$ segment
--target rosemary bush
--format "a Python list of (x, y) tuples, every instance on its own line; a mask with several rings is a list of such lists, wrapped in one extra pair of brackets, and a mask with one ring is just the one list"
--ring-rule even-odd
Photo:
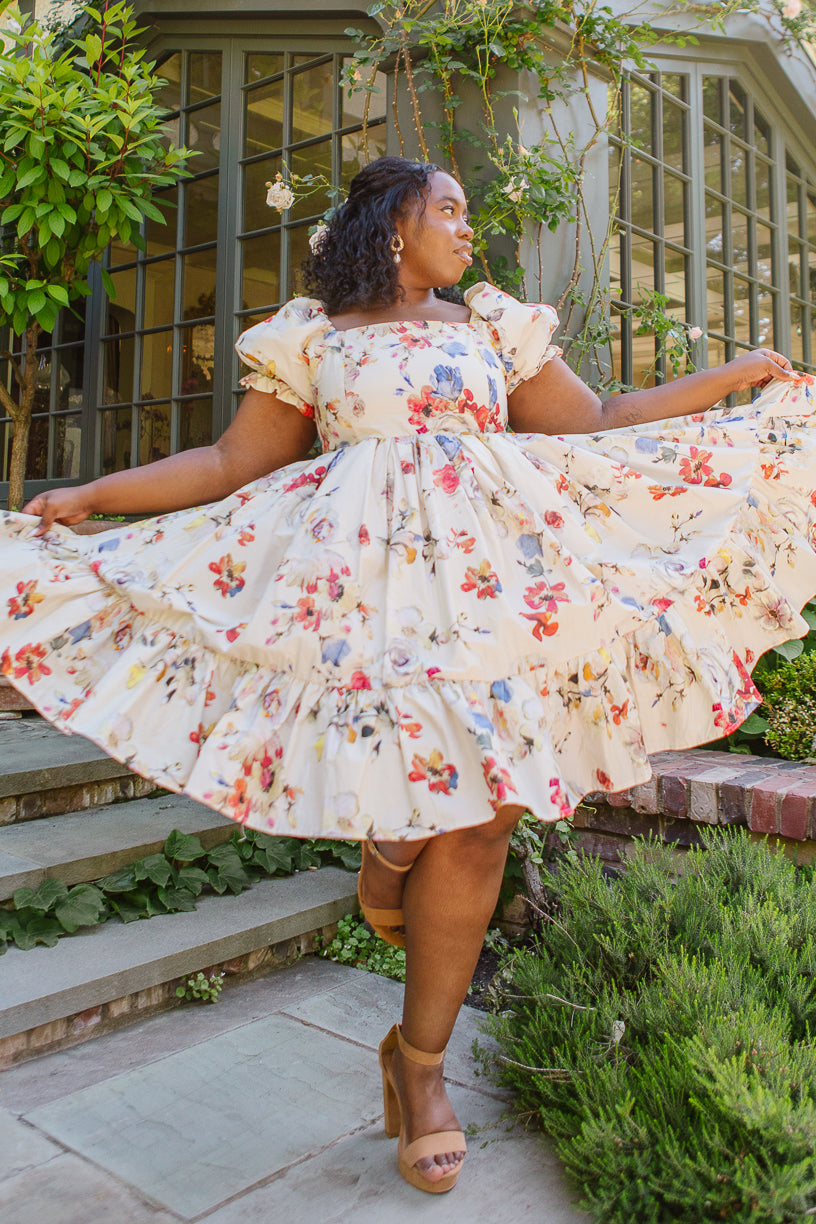
[(812, 877), (743, 832), (706, 831), (704, 849), (688, 851), (680, 876), (672, 853), (654, 842), (640, 842), (632, 852), (625, 877), (609, 881), (594, 858), (563, 862), (550, 882), (558, 907), (533, 950), (514, 952), (505, 968), (505, 994), (488, 1026), (500, 1042), (499, 1078), (513, 1089), (519, 1106), (551, 1134), (593, 1217), (604, 1224), (699, 1224), (716, 1221), (790, 1224), (816, 1212), (816, 1046), (816, 890)]

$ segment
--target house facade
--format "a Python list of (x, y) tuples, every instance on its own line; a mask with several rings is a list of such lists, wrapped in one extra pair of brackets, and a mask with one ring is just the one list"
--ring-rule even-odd
[[(368, 158), (399, 150), (393, 115), (404, 103), (401, 84), (385, 71), (379, 76), (363, 138), (363, 94), (349, 96), (341, 82), (344, 63), (356, 49), (346, 29), (373, 25), (362, 3), (345, 0), (239, 2), (144, 0), (138, 6), (151, 54), (159, 62), (171, 139), (196, 151), (191, 178), (157, 198), (168, 224), (147, 223), (145, 252), (117, 244), (108, 252), (116, 299), (108, 301), (99, 279), (81, 317), (66, 311), (39, 351), (37, 408), (29, 456), (30, 492), (138, 464), (215, 440), (233, 417), (240, 394), (233, 344), (240, 331), (267, 316), (298, 289), (297, 272), (312, 227), (327, 203), (316, 194), (282, 215), (265, 204), (265, 184), (279, 172), (323, 173), (342, 188)], [(655, 359), (655, 340), (639, 330), (629, 310), (654, 292), (665, 295), (668, 313), (702, 329), (699, 360), (717, 364), (745, 348), (773, 344), (805, 369), (816, 369), (816, 68), (807, 53), (785, 44), (772, 20), (742, 14), (723, 31), (698, 26), (695, 45), (658, 44), (650, 51), (651, 71), (630, 76), (621, 92), (618, 125), (588, 163), (589, 215), (595, 242), (602, 242), (611, 215), (617, 220), (604, 269), (618, 306), (610, 359), (620, 380), (635, 383)], [(528, 294), (557, 301), (574, 261), (575, 229), (567, 223), (547, 239), (547, 257), (539, 275), (530, 246)], [(506, 86), (520, 89), (519, 133), (526, 144), (547, 138), (549, 118), (530, 83), (514, 79)], [(593, 105), (604, 108), (612, 94), (602, 71), (591, 69)], [(1, 422), (3, 464), (8, 462), (11, 422)]]

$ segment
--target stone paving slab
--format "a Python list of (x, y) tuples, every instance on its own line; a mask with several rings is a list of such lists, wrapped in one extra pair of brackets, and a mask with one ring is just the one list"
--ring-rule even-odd
[(234, 822), (185, 796), (167, 795), (102, 806), (78, 813), (38, 819), (0, 828), (0, 900), (10, 897), (18, 887), (35, 887), (46, 876), (56, 876), (69, 884), (101, 878), (144, 856), (158, 851), (173, 828), (198, 836), (206, 848), (228, 839), (236, 827)]
[(356, 876), (339, 868), (326, 867), (318, 871), (300, 873), (288, 878), (263, 880), (238, 896), (207, 896), (199, 899), (196, 911), (166, 915), (125, 925), (115, 920), (61, 940), (54, 948), (39, 947), (24, 952), (12, 947), (0, 960), (0, 1037), (12, 1035), (215, 964), (328, 925), (356, 908)]
[(86, 1161), (74, 1155), (66, 1154), (46, 1164), (0, 1183), (0, 1219), (9, 1224), (177, 1224), (177, 1217), (155, 1207), (110, 1175), (96, 1169)]
[(28, 1169), (42, 1164), (61, 1154), (62, 1149), (42, 1136), (39, 1131), (20, 1121), (5, 1109), (0, 1109), (0, 1182), (9, 1177), (14, 1176)]
[[(283, 1219), (288, 1224), (393, 1224), (433, 1218), (436, 1224), (514, 1224), (522, 1218), (541, 1224), (589, 1224), (577, 1207), (548, 1141), (511, 1120), (493, 1085), (478, 1076), (466, 1057), (481, 1015), (464, 1008), (450, 1044), (448, 1063), (457, 1073), (450, 1095), (469, 1134), (469, 1156), (458, 1187), (446, 1196), (425, 1195), (404, 1184), (396, 1169), (396, 1141), (385, 1139), (381, 1124), (382, 1102), (375, 1046), (394, 1016), (402, 989), (395, 983), (328, 962), (313, 960), (225, 991), (216, 1007), (188, 1007), (5, 1072), (0, 1078), (4, 1109), (44, 1145), (26, 1172), (0, 1171), (0, 1219), (16, 1224), (169, 1224), (195, 1220), (223, 1224), (262, 1224)], [(350, 1001), (358, 999), (356, 1032), (347, 1034)], [(54, 1155), (56, 1143), (75, 1145), (74, 1154)], [(222, 1199), (195, 1215), (206, 1194)], [(225, 1194), (227, 1179), (241, 1179), (242, 1187)], [(350, 1127), (325, 1143), (333, 1127)], [(337, 1016), (340, 1032), (328, 1030)]]
[(28, 1113), (26, 1120), (84, 1157), (185, 1218), (198, 1216), (350, 1132), (370, 1124), (382, 1108), (378, 1097), (379, 1073), (368, 1050), (278, 1014), (240, 1027), (149, 1066), (130, 1071)]
[(81, 783), (131, 775), (131, 771), (124, 765), (114, 760), (84, 737), (63, 734), (42, 719), (22, 719), (0, 723), (0, 798)]

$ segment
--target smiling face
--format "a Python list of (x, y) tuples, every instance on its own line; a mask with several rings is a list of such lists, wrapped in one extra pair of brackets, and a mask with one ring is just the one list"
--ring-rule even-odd
[(404, 242), (399, 268), (399, 280), (405, 289), (418, 289), (455, 285), (473, 261), (472, 246), (473, 231), (468, 222), (467, 202), (460, 184), (451, 176), (438, 170), (430, 176), (424, 211), (417, 208), (396, 221), (395, 229)]

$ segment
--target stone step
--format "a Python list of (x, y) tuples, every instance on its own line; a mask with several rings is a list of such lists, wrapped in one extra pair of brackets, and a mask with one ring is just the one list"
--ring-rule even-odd
[(61, 940), (54, 948), (39, 947), (26, 952), (12, 947), (0, 960), (0, 1068), (39, 1053), (73, 1043), (156, 1010), (176, 1005), (175, 984), (188, 975), (220, 965), (228, 972), (266, 972), (314, 946), (315, 932), (330, 932), (341, 916), (357, 908), (355, 875), (338, 868), (326, 867), (285, 878), (261, 881), (238, 896), (206, 896), (199, 899), (195, 912), (171, 914), (126, 924), (115, 919)]
[(172, 829), (198, 836), (206, 849), (229, 838), (237, 826), (231, 820), (184, 796), (164, 795), (94, 808), (82, 812), (28, 821), (0, 828), (0, 901), (10, 898), (18, 887), (36, 887), (46, 876), (59, 878), (69, 884), (98, 879), (160, 849)]
[(0, 722), (0, 826), (60, 814), (109, 803), (113, 800), (145, 796), (157, 788), (154, 783), (135, 774), (83, 737), (64, 734), (40, 718), (27, 718)]

